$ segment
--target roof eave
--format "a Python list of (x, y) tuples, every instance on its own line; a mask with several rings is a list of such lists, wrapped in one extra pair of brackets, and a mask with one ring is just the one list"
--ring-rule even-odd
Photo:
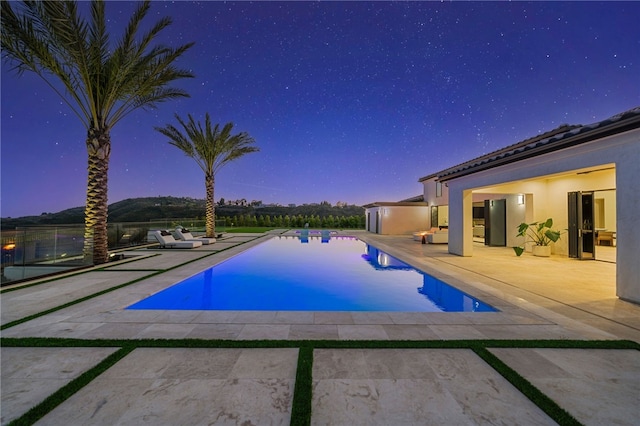
[(593, 129), (580, 134), (573, 135), (555, 142), (543, 145), (506, 156), (499, 159), (487, 161), (487, 162), (449, 173), (445, 170), (438, 174), (438, 180), (442, 182), (469, 175), (482, 171), (552, 152), (571, 147), (635, 129), (640, 128), (640, 115), (636, 115), (626, 120), (616, 121), (604, 126)]

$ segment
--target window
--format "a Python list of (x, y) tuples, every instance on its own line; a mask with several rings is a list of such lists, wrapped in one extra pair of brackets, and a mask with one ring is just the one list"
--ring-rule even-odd
[(436, 181), (436, 197), (441, 197), (442, 195), (442, 183), (438, 181)]

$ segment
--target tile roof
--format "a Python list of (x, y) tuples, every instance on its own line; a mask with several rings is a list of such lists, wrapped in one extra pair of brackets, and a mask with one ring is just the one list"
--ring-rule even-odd
[(428, 203), (421, 201), (409, 201), (391, 202), (387, 202), (380, 201), (367, 204), (362, 207), (364, 208), (382, 207), (386, 206), (388, 207), (399, 206), (403, 206), (410, 207), (421, 206), (425, 207), (428, 206)]
[(405, 199), (399, 201), (401, 202), (424, 202), (424, 194), (419, 194), (419, 195)]
[(640, 128), (640, 107), (636, 107), (627, 111), (615, 115), (605, 120), (587, 125), (564, 125), (543, 134), (525, 140), (430, 175), (418, 179), (419, 183), (435, 177), (440, 181), (444, 181), (494, 167), (547, 153), (588, 142), (608, 136), (630, 130)]

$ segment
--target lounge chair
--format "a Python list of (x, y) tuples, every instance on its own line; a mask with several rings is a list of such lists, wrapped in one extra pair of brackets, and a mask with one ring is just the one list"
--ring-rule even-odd
[(196, 248), (202, 246), (202, 242), (198, 241), (176, 241), (170, 232), (163, 230), (156, 230), (148, 232), (148, 239), (151, 237), (156, 239), (159, 243), (161, 247), (166, 248), (182, 248), (189, 249)]
[(174, 238), (179, 241), (198, 241), (205, 245), (212, 244), (216, 243), (216, 238), (204, 237), (194, 237), (188, 229), (184, 228), (176, 228), (173, 232)]

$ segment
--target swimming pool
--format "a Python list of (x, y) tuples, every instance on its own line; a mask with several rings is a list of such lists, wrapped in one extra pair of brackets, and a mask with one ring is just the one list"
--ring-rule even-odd
[(134, 304), (126, 309), (202, 310), (345, 311), (459, 312), (490, 312), (496, 309), (429, 275), (415, 269), (382, 251), (353, 237), (309, 238), (279, 236), (271, 239)]

